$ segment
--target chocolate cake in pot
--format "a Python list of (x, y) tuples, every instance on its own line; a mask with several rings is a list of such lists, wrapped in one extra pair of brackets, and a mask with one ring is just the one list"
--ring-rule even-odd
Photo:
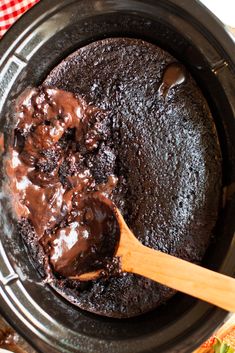
[[(139, 240), (145, 245), (196, 263), (201, 261), (207, 248), (217, 220), (221, 190), (221, 155), (214, 122), (205, 99), (197, 85), (185, 67), (167, 52), (154, 45), (141, 40), (124, 38), (111, 38), (92, 43), (78, 50), (60, 63), (48, 76), (41, 87), (35, 93), (34, 109), (39, 109), (39, 102), (49, 102), (58, 94), (56, 89), (72, 92), (69, 96), (61, 92), (60, 101), (68, 101), (77, 98), (84, 110), (89, 115), (92, 123), (83, 128), (83, 138), (74, 135), (74, 124), (68, 125), (68, 129), (62, 131), (52, 149), (41, 145), (40, 155), (44, 154), (42, 159), (35, 157), (33, 162), (36, 169), (51, 176), (55, 170), (57, 187), (67, 191), (74, 187), (74, 178), (83, 170), (83, 176), (89, 174), (89, 189), (96, 190), (105, 187), (110, 199), (119, 207), (127, 223)], [(52, 286), (70, 301), (81, 308), (101, 315), (120, 318), (136, 316), (155, 308), (173, 295), (174, 291), (145, 278), (132, 274), (117, 274), (87, 282), (81, 282), (69, 279), (66, 271), (59, 275), (53, 275)], [(42, 230), (27, 214), (22, 214), (22, 219), (19, 223), (19, 232), (23, 237), (38, 270), (45, 276), (50, 266), (56, 270), (58, 264), (52, 261), (55, 257), (51, 252), (48, 256), (46, 241), (39, 240), (60, 223), (60, 231), (68, 222), (67, 210), (61, 215), (61, 211), (56, 213), (53, 224)], [(28, 164), (26, 145), (22, 147), (20, 141), (27, 138), (27, 134), (18, 126), (18, 135), (17, 148), (26, 154), (24, 162)], [(33, 175), (34, 183), (48, 183), (42, 177)], [(37, 137), (41, 144), (46, 135), (45, 129)], [(56, 234), (50, 244), (58, 244)], [(61, 103), (62, 111), (67, 108)], [(75, 210), (75, 200), (71, 207)], [(78, 209), (80, 200), (76, 200)]]

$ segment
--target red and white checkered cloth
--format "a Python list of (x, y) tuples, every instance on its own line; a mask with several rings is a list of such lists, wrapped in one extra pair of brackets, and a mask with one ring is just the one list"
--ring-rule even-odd
[(4, 34), (15, 21), (25, 12), (40, 0), (0, 0), (0, 39)]

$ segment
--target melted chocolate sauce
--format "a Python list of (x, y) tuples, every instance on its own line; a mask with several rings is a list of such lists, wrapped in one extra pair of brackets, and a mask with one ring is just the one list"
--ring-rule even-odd
[(76, 198), (77, 207), (77, 214), (72, 222), (67, 227), (58, 229), (51, 244), (52, 250), (50, 260), (56, 272), (64, 276), (72, 276), (91, 271), (98, 268), (103, 268), (106, 262), (113, 257), (120, 234), (119, 226), (114, 213), (112, 203), (97, 192), (78, 197)]
[(182, 84), (186, 79), (186, 74), (184, 69), (182, 65), (178, 63), (173, 63), (169, 65), (168, 65), (165, 70), (163, 75), (162, 82), (159, 88), (159, 92), (165, 97), (166, 97), (169, 91), (169, 90), (178, 85)]
[(7, 163), (7, 172), (10, 182), (10, 187), (15, 199), (15, 209), (19, 218), (27, 218), (33, 226), (54, 271), (63, 276), (67, 276), (79, 274), (101, 266), (105, 259), (113, 256), (119, 231), (117, 222), (113, 213), (111, 205), (103, 195), (108, 196), (116, 186), (117, 178), (113, 175), (109, 175), (105, 183), (97, 184), (90, 169), (86, 165), (85, 157), (95, 154), (97, 149), (103, 138), (102, 126), (107, 124), (110, 118), (109, 114), (93, 106), (88, 106), (83, 99), (61, 90), (46, 88), (27, 90), (18, 100), (16, 113), (17, 121), (14, 139), (14, 146), (10, 152), (11, 157)]

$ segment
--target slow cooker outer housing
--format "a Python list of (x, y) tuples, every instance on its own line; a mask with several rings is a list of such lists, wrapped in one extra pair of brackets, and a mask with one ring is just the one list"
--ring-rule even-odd
[[(234, 189), (235, 173), (235, 61), (235, 44), (218, 20), (196, 1), (176, 0), (76, 0), (44, 0), (38, 4), (18, 21), (0, 42), (0, 131), (4, 133), (5, 149), (9, 144), (13, 128), (12, 113), (15, 98), (27, 87), (39, 85), (45, 78), (51, 69), (69, 54), (78, 48), (95, 40), (115, 36), (124, 36), (141, 38), (156, 44), (167, 50), (186, 65), (196, 79), (208, 101), (215, 120), (223, 154), (223, 164), (224, 206), (219, 216), (215, 239), (208, 250), (204, 265), (230, 275), (234, 275), (235, 265), (234, 255), (235, 203)], [(228, 313), (179, 293), (165, 305), (152, 312), (139, 317), (126, 320), (114, 320), (100, 317), (81, 311), (59, 297), (49, 286), (45, 284), (30, 262), (26, 251), (16, 232), (9, 199), (0, 192), (1, 221), (0, 250), (0, 309), (5, 318), (40, 352), (120, 353), (169, 352), (191, 353), (222, 321)], [(1, 183), (5, 177), (1, 168)]]

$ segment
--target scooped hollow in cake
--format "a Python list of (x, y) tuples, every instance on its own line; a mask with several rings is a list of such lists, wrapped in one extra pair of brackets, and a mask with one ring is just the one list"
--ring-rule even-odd
[[(75, 95), (86, 108), (99, 112), (103, 117), (98, 123), (100, 129), (97, 136), (97, 122), (95, 118), (91, 119), (96, 126), (95, 130), (84, 135), (81, 140), (74, 132), (74, 125), (66, 132), (59, 129), (54, 133), (58, 150), (47, 145), (43, 146), (41, 160), (33, 161), (33, 167), (41, 170), (49, 175), (59, 175), (60, 191), (63, 195), (74, 187), (81, 167), (88, 170), (90, 187), (110, 185), (110, 176), (112, 177), (109, 197), (121, 211), (127, 223), (139, 240), (145, 245), (196, 263), (200, 262), (205, 253), (217, 219), (221, 187), (221, 155), (214, 122), (205, 99), (187, 69), (167, 52), (154, 45), (141, 40), (124, 38), (111, 38), (92, 43), (78, 50), (63, 61), (50, 73), (44, 82), (40, 92), (44, 95), (44, 103), (49, 104), (51, 95), (45, 96), (46, 92), (55, 89), (65, 90)], [(64, 276), (53, 275), (52, 286), (66, 298), (83, 309), (102, 315), (121, 318), (139, 315), (155, 308), (173, 295), (174, 291), (140, 276), (123, 273), (85, 283), (69, 279)], [(19, 224), (19, 231), (29, 248), (35, 264), (44, 276), (53, 265), (49, 262), (42, 239), (48, 239), (54, 226), (59, 229), (50, 244), (59, 246), (57, 240), (64, 236), (63, 230), (70, 224), (70, 231), (76, 228), (68, 218), (68, 209), (62, 210), (62, 202), (52, 223), (47, 223), (45, 229), (38, 230), (38, 224), (25, 213)], [(17, 127), (18, 148), (28, 137)], [(41, 234), (39, 243), (38, 232)]]

